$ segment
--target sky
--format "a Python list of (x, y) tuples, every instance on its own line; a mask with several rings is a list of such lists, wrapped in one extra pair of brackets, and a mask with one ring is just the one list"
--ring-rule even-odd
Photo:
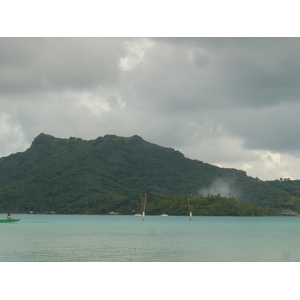
[(126, 37), (41, 38), (5, 37), (0, 39), (0, 157), (28, 149), (34, 138), (42, 132), (61, 138), (78, 137), (88, 140), (109, 134), (127, 137), (137, 134), (145, 140), (166, 147), (171, 147), (183, 153), (186, 157), (222, 167), (246, 170), (247, 175), (265, 180), (273, 180), (281, 178), (300, 179), (300, 141), (299, 137), (300, 117), (300, 38), (261, 37), (257, 38), (246, 37), (180, 38), (175, 37), (143, 38)]

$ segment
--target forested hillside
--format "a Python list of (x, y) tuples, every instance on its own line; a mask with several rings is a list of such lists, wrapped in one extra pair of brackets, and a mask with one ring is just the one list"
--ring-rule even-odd
[[(257, 178), (248, 177), (245, 172), (233, 169), (220, 168), (200, 161), (186, 158), (180, 152), (144, 141), (140, 136), (133, 136), (128, 138), (109, 135), (88, 141), (77, 138), (61, 139), (43, 133), (35, 138), (30, 148), (23, 152), (0, 158), (0, 211), (26, 212), (87, 213), (97, 213), (102, 214), (114, 211), (129, 213), (140, 212), (140, 193), (147, 193), (149, 201), (147, 213), (160, 213), (181, 214), (186, 210), (186, 196), (193, 195), (195, 199), (195, 210), (199, 214), (218, 214), (218, 210), (208, 208), (215, 201), (225, 203), (228, 199), (227, 207), (246, 205), (250, 215), (263, 213), (256, 210), (258, 206), (269, 207), (271, 212), (279, 213), (284, 209), (291, 209), (295, 211), (300, 211), (300, 182), (287, 180), (279, 181), (262, 181)], [(240, 214), (227, 209), (227, 214)], [(154, 206), (162, 206), (158, 211)], [(210, 202), (206, 203), (207, 198)]]

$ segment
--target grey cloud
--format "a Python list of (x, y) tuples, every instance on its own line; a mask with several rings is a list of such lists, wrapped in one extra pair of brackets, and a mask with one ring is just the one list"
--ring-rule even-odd
[[(205, 62), (201, 68), (197, 68), (197, 63), (192, 64), (188, 59), (187, 51), (188, 47), (182, 44), (173, 50), (173, 43), (169, 44), (164, 41), (160, 46), (158, 38), (158, 45), (146, 55), (142, 65), (135, 73), (136, 77), (135, 81), (141, 99), (146, 98), (160, 108), (177, 110), (177, 104), (179, 109), (186, 107), (200, 110), (213, 108), (217, 110), (229, 105), (244, 108), (272, 106), (284, 101), (297, 102), (300, 95), (297, 80), (300, 74), (297, 65), (299, 54), (298, 50), (300, 43), (293, 42), (292, 51), (283, 52), (282, 46), (284, 40), (272, 39), (264, 44), (264, 40), (256, 39), (240, 39), (231, 39), (214, 48), (203, 43), (201, 49), (197, 51), (202, 55)], [(188, 44), (189, 39), (183, 39)]]
[[(29, 144), (36, 135), (43, 132), (63, 137), (74, 136), (90, 139), (109, 133), (126, 136), (137, 134), (150, 141), (165, 146), (183, 149), (197, 158), (211, 163), (236, 162), (253, 162), (260, 157), (250, 151), (257, 150), (279, 152), (299, 156), (300, 143), (298, 139), (298, 112), (300, 96), (298, 81), (300, 74), (300, 38), (157, 38), (153, 39), (99, 38), (2, 38), (0, 45), (0, 119), (9, 116), (2, 130), (0, 125), (0, 137), (2, 144), (7, 140), (14, 150), (18, 148), (7, 138), (9, 131), (14, 138)], [(126, 58), (131, 65), (120, 67), (120, 60)]]
[[(188, 114), (192, 120), (203, 122), (209, 120), (220, 123), (237, 136), (245, 140), (244, 147), (251, 149), (265, 149), (282, 150), (294, 149), (299, 146), (297, 135), (297, 118), (293, 117), (294, 122), (290, 121), (291, 114), (282, 109), (280, 103), (298, 103), (300, 95), (297, 81), (300, 69), (298, 65), (300, 39), (225, 39), (215, 49), (211, 43), (207, 49), (200, 39), (201, 51), (209, 53), (206, 66), (202, 73), (196, 71), (188, 62), (183, 44), (187, 39), (180, 40), (180, 48), (168, 50), (174, 43), (168, 44), (169, 39), (163, 41), (163, 48), (154, 49), (149, 63), (143, 64), (143, 77), (137, 77), (139, 89), (141, 99), (147, 99), (149, 103), (141, 103), (150, 110), (169, 113), (168, 117), (176, 115), (180, 123), (183, 114)], [(166, 66), (159, 77), (158, 73), (162, 66)], [(166, 48), (163, 55), (158, 51)], [(260, 114), (262, 108), (264, 113)]]
[(233, 122), (234, 117), (232, 116), (231, 121), (227, 123), (230, 127), (230, 131), (236, 134), (244, 139), (244, 146), (249, 149), (256, 149), (271, 150), (285, 153), (291, 151), (299, 151), (300, 147), (300, 141), (298, 137), (299, 133), (300, 120), (299, 119), (298, 112), (300, 107), (300, 103), (292, 103), (288, 104), (283, 104), (276, 106), (255, 111), (248, 111), (248, 114), (242, 120), (236, 117)]
[(0, 87), (2, 92), (13, 93), (33, 91), (39, 90), (46, 91), (72, 89), (87, 89), (99, 86), (109, 86), (118, 82), (118, 75), (119, 70), (118, 66), (120, 57), (125, 54), (124, 44), (122, 39), (65, 38), (2, 38), (0, 46)]

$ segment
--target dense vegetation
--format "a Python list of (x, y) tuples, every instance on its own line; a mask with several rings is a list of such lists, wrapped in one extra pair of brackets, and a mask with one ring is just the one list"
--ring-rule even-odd
[(186, 201), (189, 194), (194, 196), (194, 215), (251, 215), (278, 214), (285, 210), (300, 211), (300, 182), (291, 180), (263, 181), (256, 178), (248, 177), (245, 172), (233, 169), (220, 168), (195, 160), (185, 158), (183, 154), (170, 148), (163, 147), (144, 141), (141, 137), (137, 136), (126, 138), (109, 135), (88, 141), (77, 138), (61, 139), (41, 133), (33, 142), (30, 148), (24, 152), (11, 155), (0, 159), (0, 211), (25, 212), (85, 213), (104, 214), (114, 211), (126, 214), (140, 213), (140, 193), (148, 193), (147, 214), (158, 214), (165, 213), (178, 215), (188, 214)]
[[(222, 216), (262, 216), (268, 214), (268, 208), (256, 207), (248, 203), (243, 203), (242, 201), (238, 201), (232, 197), (231, 198), (223, 197), (219, 195), (209, 195), (205, 196), (193, 197), (189, 196), (191, 203), (191, 208), (193, 215), (200, 215), (207, 216), (211, 215)], [(150, 194), (147, 200), (146, 210), (147, 214), (151, 214), (158, 215), (164, 213), (171, 215), (189, 215), (187, 200), (187, 196), (167, 196), (153, 193), (155, 194)]]

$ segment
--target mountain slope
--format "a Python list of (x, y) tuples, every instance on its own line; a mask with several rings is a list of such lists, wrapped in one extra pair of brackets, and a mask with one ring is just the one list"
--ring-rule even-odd
[[(276, 208), (298, 209), (299, 195), (291, 193), (282, 182), (281, 186), (273, 182), (266, 182), (247, 176), (245, 172), (233, 169), (220, 168), (200, 161), (186, 158), (180, 152), (144, 141), (140, 136), (134, 136), (127, 138), (109, 135), (88, 141), (77, 138), (61, 139), (42, 133), (34, 139), (30, 148), (23, 152), (0, 158), (0, 209), (4, 211), (11, 209), (22, 211), (37, 211), (42, 212), (49, 211), (77, 213), (93, 205), (95, 212), (102, 213), (121, 204), (127, 199), (135, 199), (133, 205), (137, 205), (139, 194), (144, 192), (171, 195), (179, 195), (220, 194), (224, 197), (231, 197), (248, 202), (256, 206), (266, 206)], [(293, 191), (298, 189), (293, 186)]]

